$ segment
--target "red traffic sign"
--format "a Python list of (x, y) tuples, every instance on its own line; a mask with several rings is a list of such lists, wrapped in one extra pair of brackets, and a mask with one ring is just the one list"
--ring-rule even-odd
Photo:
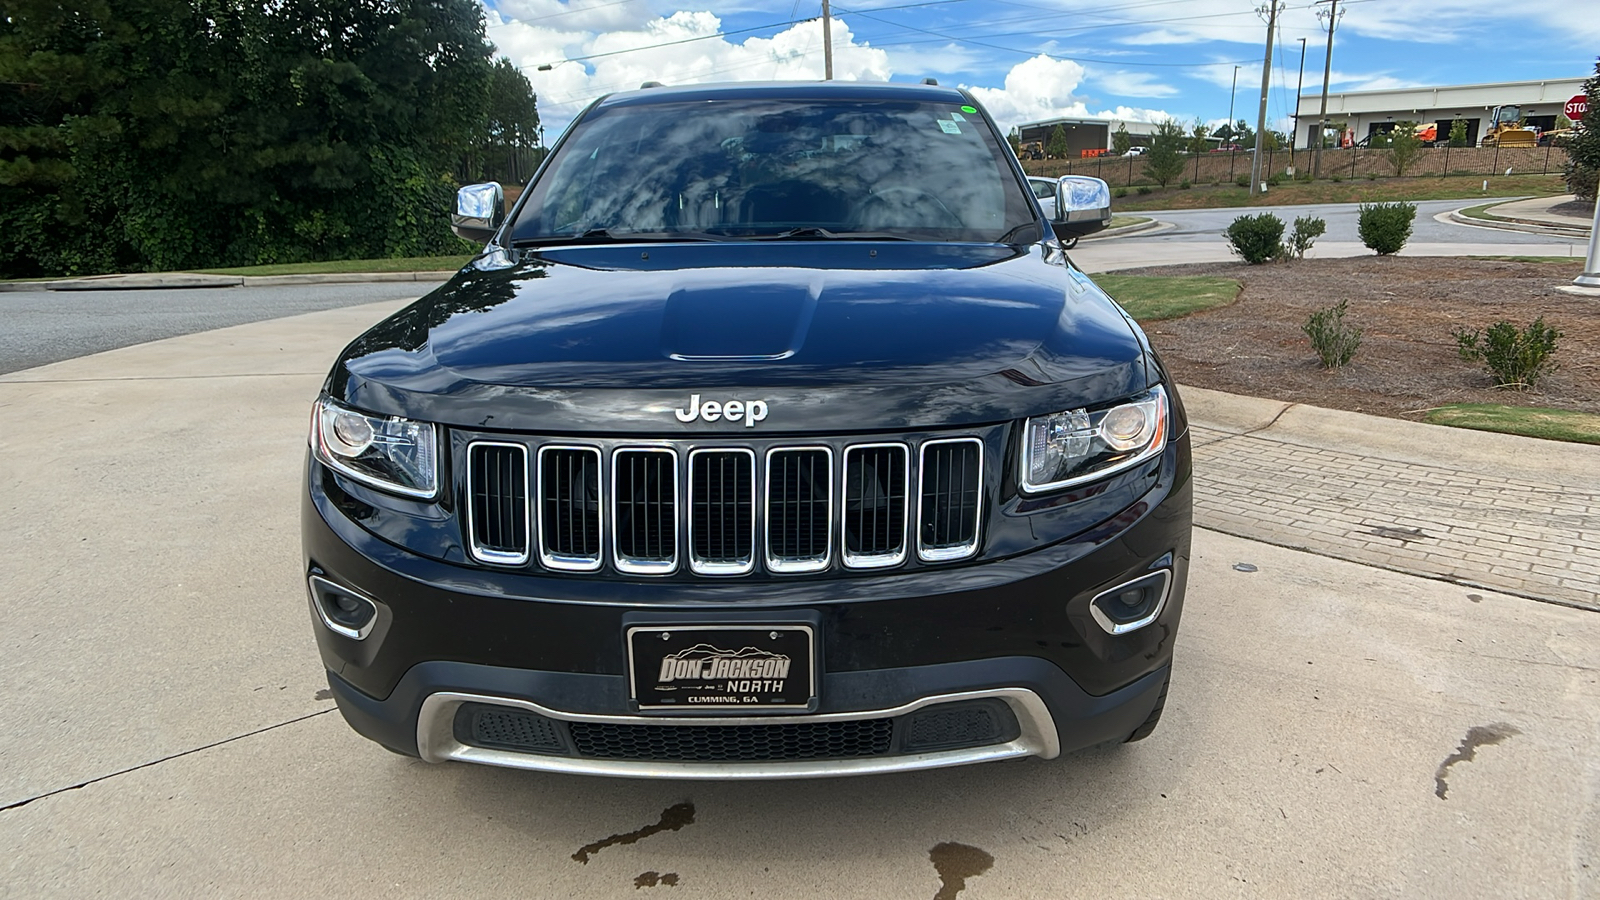
[(1587, 98), (1585, 94), (1579, 94), (1574, 96), (1565, 104), (1564, 113), (1567, 118), (1575, 122), (1581, 120), (1587, 112)]

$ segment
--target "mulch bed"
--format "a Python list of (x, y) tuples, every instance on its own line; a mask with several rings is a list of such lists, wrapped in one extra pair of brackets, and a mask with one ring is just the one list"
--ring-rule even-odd
[[(1219, 275), (1237, 279), (1245, 286), (1236, 303), (1181, 319), (1149, 323), (1145, 329), (1179, 384), (1393, 417), (1418, 419), (1423, 411), (1449, 403), (1499, 403), (1600, 413), (1600, 299), (1558, 292), (1583, 270), (1582, 261), (1550, 263), (1474, 259), (1383, 257), (1373, 256), (1248, 266), (1242, 262), (1146, 268), (1118, 274)], [(1560, 369), (1529, 391), (1496, 390), (1482, 365), (1459, 359), (1453, 329), (1482, 329), (1504, 318), (1522, 327), (1540, 316), (1563, 333), (1555, 356)], [(1359, 352), (1349, 365), (1337, 371), (1323, 370), (1301, 327), (1312, 312), (1348, 299), (1346, 321), (1364, 329)]]

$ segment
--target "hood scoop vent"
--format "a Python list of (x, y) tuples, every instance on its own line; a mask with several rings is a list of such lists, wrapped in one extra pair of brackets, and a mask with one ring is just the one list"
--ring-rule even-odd
[(789, 283), (679, 286), (669, 295), (662, 319), (662, 352), (667, 358), (683, 361), (778, 361), (794, 356), (802, 348), (815, 313), (819, 286)]

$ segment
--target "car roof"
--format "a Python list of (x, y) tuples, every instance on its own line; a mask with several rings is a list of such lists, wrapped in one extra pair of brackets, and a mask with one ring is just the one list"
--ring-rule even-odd
[(831, 82), (746, 82), (655, 87), (612, 94), (599, 101), (600, 108), (707, 100), (748, 99), (825, 100), (831, 99), (923, 101), (971, 103), (971, 98), (957, 88), (934, 85), (876, 82)]

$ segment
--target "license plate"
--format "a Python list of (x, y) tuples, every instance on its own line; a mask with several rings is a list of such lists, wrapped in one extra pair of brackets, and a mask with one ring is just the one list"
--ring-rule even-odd
[(635, 626), (627, 630), (632, 697), (641, 709), (732, 710), (809, 708), (815, 695), (814, 639), (809, 625), (755, 625)]

